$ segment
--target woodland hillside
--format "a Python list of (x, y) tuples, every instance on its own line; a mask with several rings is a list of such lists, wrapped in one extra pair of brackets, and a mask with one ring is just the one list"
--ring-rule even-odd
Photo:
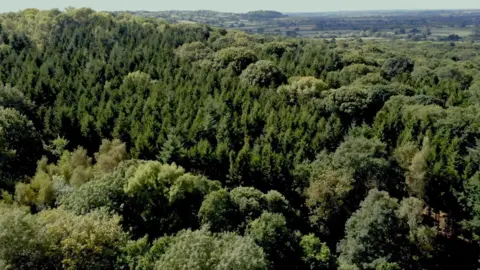
[(114, 14), (78, 9), (39, 11), (34, 9), (0, 15), (0, 266), (6, 269), (390, 269), (477, 269), (480, 265), (480, 44), (465, 42), (366, 41), (361, 39), (319, 40), (254, 35), (196, 24), (172, 24), (122, 13)]

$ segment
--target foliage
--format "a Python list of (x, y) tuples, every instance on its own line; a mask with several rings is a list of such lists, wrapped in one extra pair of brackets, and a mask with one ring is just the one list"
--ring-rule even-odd
[(209, 57), (212, 53), (211, 49), (207, 47), (204, 43), (200, 42), (191, 42), (193, 43), (188, 43), (184, 44), (181, 46), (176, 50), (176, 55), (178, 55), (178, 57), (184, 61), (191, 62), (204, 59)]
[(0, 188), (3, 189), (11, 190), (16, 182), (33, 173), (32, 168), (42, 153), (42, 143), (40, 138), (31, 121), (14, 109), (6, 108), (0, 106), (0, 153), (1, 157), (0, 162)]
[(414, 63), (409, 59), (403, 56), (389, 59), (383, 64), (382, 69), (382, 73), (385, 77), (390, 78), (392, 78), (405, 73), (412, 72), (414, 67)]
[(214, 191), (206, 196), (199, 211), (199, 215), (202, 220), (202, 224), (208, 225), (212, 231), (244, 231), (248, 223), (259, 217), (265, 211), (282, 214), (291, 222), (294, 222), (297, 216), (287, 199), (283, 195), (277, 191), (272, 190), (265, 194), (255, 188), (249, 187), (237, 187), (229, 192), (222, 190)]
[[(42, 158), (37, 165), (37, 170), (30, 183), (18, 183), (15, 187), (15, 200), (21, 204), (30, 206), (41, 209), (47, 208), (53, 206), (59, 197), (65, 197), (65, 195), (75, 189), (81, 188), (96, 176), (99, 178), (105, 174), (111, 172), (117, 167), (120, 162), (126, 158), (126, 145), (118, 140), (109, 141), (104, 139), (98, 153), (94, 153), (96, 164), (92, 166), (92, 158), (89, 157), (85, 149), (79, 148), (72, 152), (63, 149), (69, 142), (62, 138), (57, 138), (52, 143), (51, 151), (55, 155), (60, 155), (57, 164), (48, 164), (47, 158)], [(96, 195), (104, 190), (100, 190), (90, 191), (82, 197), (86, 199)], [(94, 186), (99, 183), (95, 183), (88, 186)], [(108, 195), (109, 193), (103, 194)]]
[(278, 92), (287, 94), (292, 100), (299, 98), (309, 98), (318, 97), (322, 91), (328, 89), (328, 87), (322, 80), (311, 77), (294, 77), (289, 79), (289, 85), (279, 87)]
[(2, 205), (0, 222), (2, 226), (2, 234), (0, 234), (0, 241), (2, 245), (0, 252), (1, 259), (10, 267), (17, 269), (44, 269), (53, 268), (76, 269), (107, 269), (115, 266), (119, 250), (125, 243), (127, 236), (118, 224), (120, 218), (107, 216), (103, 213), (97, 212), (81, 216), (77, 216), (62, 210), (47, 210), (37, 215), (32, 215), (18, 207), (10, 207), (6, 208)]
[(286, 77), (280, 69), (271, 62), (262, 60), (250, 65), (249, 65), (247, 69), (242, 72), (241, 79), (243, 81), (247, 84), (253, 86), (267, 87), (271, 85), (275, 87), (281, 85), (286, 81)]
[[(208, 11), (151, 13), (141, 12), (142, 17), (120, 12), (111, 13), (82, 9), (40, 11), (33, 9), (0, 15), (0, 241), (0, 268), (23, 269), (300, 269), (346, 269), (477, 269), (480, 251), (479, 238), (480, 104), (480, 56), (478, 43), (434, 42), (436, 26), (473, 20), (478, 12), (448, 12), (406, 13), (393, 17), (374, 12), (368, 17), (341, 19), (335, 14), (321, 19), (282, 17), (278, 13), (222, 14)], [(305, 31), (304, 22), (326, 35), (329, 29), (352, 29), (348, 39), (323, 39), (289, 38), (270, 35), (271, 27), (280, 25), (294, 35)], [(253, 30), (251, 23), (263, 28), (267, 36), (206, 26), (226, 24), (231, 28)], [(169, 23), (151, 17), (192, 21), (204, 18), (205, 24)], [(354, 37), (390, 38), (389, 42)], [(395, 41), (396, 35), (408, 40)]]
[(216, 232), (224, 230), (227, 231), (232, 231), (236, 229), (238, 214), (233, 201), (230, 195), (230, 193), (223, 189), (216, 191), (212, 192), (206, 196), (202, 204), (198, 214), (201, 219), (202, 224), (207, 224), (210, 226), (210, 230)]
[(239, 74), (251, 64), (257, 61), (257, 57), (253, 51), (246, 48), (238, 47), (231, 47), (221, 50), (216, 53), (215, 60), (216, 65), (221, 68), (231, 67), (233, 71)]
[[(309, 180), (308, 187), (306, 191), (307, 200), (306, 201), (311, 213), (310, 220), (313, 225), (319, 228), (323, 234), (334, 234), (342, 233), (337, 230), (342, 230), (340, 226), (344, 223), (346, 219), (357, 207), (369, 187), (375, 186), (383, 188), (390, 188), (393, 190), (399, 189), (391, 183), (384, 180), (387, 177), (395, 177), (395, 174), (389, 172), (389, 164), (385, 157), (385, 145), (375, 138), (369, 140), (362, 135), (354, 136), (353, 134), (337, 148), (335, 152), (331, 154), (323, 153), (319, 155), (315, 161), (310, 164), (302, 165), (307, 167), (310, 172), (308, 176)], [(329, 228), (335, 229), (332, 232)]]
[(132, 160), (121, 163), (114, 172), (104, 174), (104, 175), (97, 176), (91, 181), (70, 192), (69, 192), (58, 197), (57, 204), (62, 207), (77, 214), (85, 214), (97, 209), (103, 209), (121, 214), (123, 209), (122, 205), (124, 204), (127, 196), (124, 192), (124, 187), (128, 179), (135, 171), (142, 162)]
[(328, 269), (332, 267), (332, 255), (330, 249), (316, 237), (312, 234), (304, 235), (301, 240), (300, 245), (303, 250), (304, 254), (303, 258), (302, 258), (308, 269)]
[(206, 177), (193, 175), (189, 173), (185, 173), (184, 169), (175, 165), (164, 165), (157, 162), (150, 161), (139, 165), (127, 180), (124, 187), (124, 191), (129, 198), (128, 222), (132, 229), (134, 234), (139, 235), (147, 234), (151, 236), (157, 236), (177, 231), (184, 227), (197, 228), (199, 222), (196, 214), (200, 208), (203, 199), (205, 195), (220, 188), (220, 184), (218, 182), (206, 179)]
[(297, 241), (296, 236), (288, 229), (285, 217), (281, 214), (263, 212), (261, 216), (249, 223), (247, 234), (254, 239), (257, 244), (262, 247), (265, 252), (267, 259), (272, 263), (271, 267), (275, 269), (290, 269), (299, 263), (296, 260), (295, 252), (298, 252)]
[(127, 156), (126, 145), (117, 139), (112, 141), (107, 140), (103, 140), (98, 153), (95, 154), (96, 163), (93, 169), (94, 171), (104, 173), (113, 171), (118, 165), (121, 161), (125, 160)]
[(9, 85), (5, 85), (0, 82), (0, 107), (8, 108), (12, 108), (25, 115), (26, 115), (32, 112), (33, 106), (32, 102), (26, 98), (24, 94), (16, 88)]
[[(414, 238), (417, 232), (418, 226), (421, 222), (422, 212), (422, 203), (416, 199), (410, 198), (403, 201), (400, 206), (396, 199), (389, 196), (388, 193), (373, 189), (369, 193), (366, 199), (362, 202), (359, 210), (353, 214), (351, 218), (347, 221), (345, 238), (339, 243), (339, 265), (340, 269), (392, 269), (419, 269), (422, 255), (428, 257), (428, 251), (421, 247), (419, 251), (411, 246), (429, 244), (431, 240), (429, 235), (423, 235), (426, 237), (420, 239)], [(423, 231), (429, 229), (425, 227)], [(413, 238), (409, 238), (411, 234)]]
[(230, 233), (226, 233), (215, 235), (203, 230), (196, 231), (183, 231), (173, 238), (165, 252), (156, 263), (154, 269), (244, 269), (248, 270), (267, 269), (267, 264), (264, 257), (262, 249), (255, 244), (251, 238), (243, 237)]

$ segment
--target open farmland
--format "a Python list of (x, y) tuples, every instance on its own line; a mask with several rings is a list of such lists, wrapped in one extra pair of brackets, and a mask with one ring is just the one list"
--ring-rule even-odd
[(260, 11), (242, 14), (238, 13), (225, 13), (209, 11), (166, 11), (156, 12), (134, 11), (130, 13), (146, 17), (161, 18), (171, 23), (180, 22), (196, 22), (222, 28), (240, 30), (249, 33), (317, 38), (348, 38), (397, 39), (406, 39), (415, 41), (428, 40), (446, 41), (475, 40), (480, 39), (480, 33), (475, 37), (475, 31), (480, 32), (480, 10), (404, 11), (378, 11), (344, 12), (302, 13), (289, 13), (283, 14), (272, 11)]

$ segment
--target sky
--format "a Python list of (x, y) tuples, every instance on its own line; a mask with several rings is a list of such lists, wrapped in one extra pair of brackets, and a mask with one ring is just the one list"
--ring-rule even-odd
[(258, 0), (151, 0), (44, 0), (0, 0), (0, 12), (17, 11), (27, 8), (50, 9), (54, 8), (63, 9), (66, 7), (89, 7), (99, 11), (132, 10), (147, 10), (151, 11), (166, 10), (199, 10), (199, 9), (220, 11), (225, 12), (245, 12), (255, 10), (274, 10), (282, 12), (311, 12), (334, 11), (377, 10), (406, 9), (480, 9), (480, 0), (365, 0)]

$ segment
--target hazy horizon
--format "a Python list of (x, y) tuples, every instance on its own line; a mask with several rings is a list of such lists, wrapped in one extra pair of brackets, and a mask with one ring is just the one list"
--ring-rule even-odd
[(46, 1), (32, 0), (19, 0), (6, 3), (0, 6), (0, 12), (20, 11), (27, 8), (50, 9), (54, 8), (63, 9), (69, 7), (87, 7), (101, 11), (122, 11), (129, 10), (160, 11), (177, 10), (182, 11), (209, 10), (223, 12), (232, 12), (237, 13), (255, 10), (275, 10), (284, 13), (301, 13), (334, 12), (369, 11), (412, 10), (451, 10), (480, 9), (478, 2), (473, 0), (444, 1), (440, 2), (431, 0), (423, 1), (407, 0), (394, 2), (390, 1), (370, 0), (361, 1), (351, 0), (342, 0), (324, 3), (308, 0), (287, 1), (281, 2), (268, 0), (268, 1), (245, 0), (243, 1), (227, 1), (211, 0), (197, 1), (187, 0), (165, 1), (161, 3), (152, 0), (120, 1), (104, 0), (106, 1), (90, 0), (50, 0)]

